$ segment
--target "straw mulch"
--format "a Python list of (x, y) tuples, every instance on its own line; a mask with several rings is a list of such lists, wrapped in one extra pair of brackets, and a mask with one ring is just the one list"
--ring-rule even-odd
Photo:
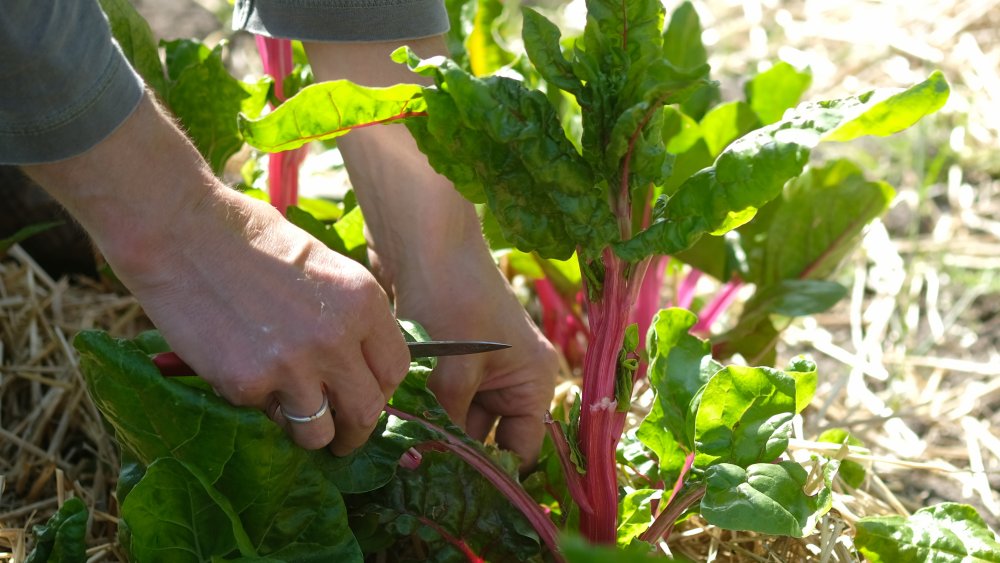
[(118, 335), (133, 335), (149, 326), (134, 298), (84, 280), (53, 279), (16, 245), (0, 263), (0, 560), (23, 561), (26, 552), (25, 534), (33, 524), (44, 523), (69, 495), (82, 498), (90, 508), (88, 545), (92, 561), (124, 559), (113, 542), (117, 524), (114, 490), (118, 469), (117, 451), (113, 439), (86, 392), (71, 342), (73, 335), (83, 329), (102, 328)]
[[(852, 0), (707, 0), (694, 3), (702, 15), (713, 63), (730, 100), (739, 97), (741, 78), (776, 57), (811, 66), (815, 76), (808, 98), (847, 95), (878, 85), (913, 85), (934, 69), (943, 70), (954, 88), (951, 101), (941, 113), (894, 139), (825, 149), (818, 156), (850, 156), (900, 192), (887, 216), (867, 233), (862, 249), (846, 263), (839, 280), (851, 289), (849, 297), (829, 313), (794, 322), (786, 332), (780, 356), (810, 353), (820, 365), (821, 387), (798, 427), (790, 450), (801, 461), (819, 453), (848, 457), (868, 467), (868, 478), (859, 490), (838, 482), (834, 505), (815, 535), (802, 541), (720, 531), (694, 518), (677, 529), (672, 549), (697, 561), (857, 561), (851, 542), (852, 524), (864, 516), (907, 513), (944, 500), (973, 504), (996, 531), (1000, 524), (1000, 179), (1000, 0), (889, 0), (875, 3)], [(112, 495), (117, 468), (115, 448), (86, 394), (68, 341), (77, 330), (97, 326), (127, 336), (148, 327), (133, 299), (93, 283), (50, 279), (17, 247), (0, 264), (0, 560), (22, 560), (27, 528), (46, 519), (67, 495), (80, 496), (91, 507), (90, 540), (92, 561), (121, 560), (114, 538), (116, 506)], [(846, 427), (866, 444), (861, 448), (834, 452), (813, 441), (821, 430)], [(559, 390), (564, 397), (574, 383), (569, 380)], [(156, 0), (142, 2), (155, 10)]]

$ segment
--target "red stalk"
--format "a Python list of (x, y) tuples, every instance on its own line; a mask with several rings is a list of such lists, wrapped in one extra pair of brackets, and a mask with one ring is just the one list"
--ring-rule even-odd
[(715, 296), (704, 308), (699, 316), (699, 319), (692, 329), (692, 333), (697, 334), (707, 334), (717, 318), (724, 312), (736, 297), (739, 289), (742, 287), (743, 283), (737, 276), (728, 281), (723, 287)]
[(570, 446), (560, 424), (553, 420), (547, 412), (544, 419), (549, 435), (552, 440), (561, 464), (566, 480), (568, 491), (583, 513), (592, 514), (594, 510), (590, 505), (584, 490), (582, 476), (571, 459)]
[[(660, 308), (661, 304), (661, 292), (665, 275), (666, 264), (669, 260), (669, 256), (653, 256), (648, 267), (652, 270), (645, 276), (640, 284), (635, 306), (631, 313), (630, 322), (638, 323), (638, 332), (640, 336), (639, 349), (643, 350), (645, 343), (645, 336), (648, 332), (653, 318)], [(644, 367), (639, 370), (639, 378), (645, 371)]]
[(676, 293), (676, 306), (685, 309), (689, 309), (694, 298), (697, 284), (703, 274), (704, 273), (696, 268), (692, 268), (681, 282)]
[[(617, 472), (615, 452), (625, 421), (625, 413), (616, 411), (615, 384), (619, 356), (630, 309), (638, 291), (636, 287), (629, 287), (629, 280), (626, 276), (626, 264), (616, 257), (611, 249), (605, 249), (603, 256), (605, 268), (604, 284), (600, 301), (588, 303), (592, 338), (584, 359), (582, 403), (580, 426), (580, 448), (587, 464), (587, 473), (584, 477), (586, 492), (594, 511), (592, 515), (581, 513), (581, 531), (589, 540), (600, 543), (613, 544), (616, 540), (618, 505)], [(638, 267), (631, 280), (641, 280), (644, 268)]]
[(542, 541), (549, 549), (556, 562), (564, 562), (558, 550), (558, 531), (555, 526), (538, 505), (519, 484), (515, 482), (498, 466), (473, 448), (447, 433), (444, 429), (420, 418), (387, 405), (384, 412), (402, 419), (418, 423), (442, 435), (441, 444), (454, 454), (476, 469), (517, 507), (533, 527)]
[(434, 521), (422, 516), (417, 516), (418, 520), (423, 524), (435, 530), (441, 537), (454, 546), (463, 554), (470, 563), (485, 563), (485, 560), (480, 557), (472, 550), (470, 546), (463, 541), (451, 535)]
[[(284, 214), (289, 206), (297, 204), (299, 183), (299, 167), (304, 159), (307, 149), (303, 147), (297, 150), (269, 154), (268, 163), (268, 188), (271, 204)], [(287, 40), (256, 36), (256, 42), (265, 72), (273, 78), (275, 87), (275, 97), (282, 102), (286, 99), (284, 91), (284, 78), (293, 71), (293, 64), (291, 42)]]

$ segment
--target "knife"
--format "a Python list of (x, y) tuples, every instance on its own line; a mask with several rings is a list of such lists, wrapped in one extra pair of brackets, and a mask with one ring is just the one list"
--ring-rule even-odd
[[(411, 359), (446, 356), (474, 354), (510, 348), (510, 344), (485, 341), (424, 341), (422, 342), (406, 342)], [(194, 370), (183, 361), (176, 353), (167, 352), (153, 355), (152, 360), (163, 376), (170, 377), (195, 375)]]

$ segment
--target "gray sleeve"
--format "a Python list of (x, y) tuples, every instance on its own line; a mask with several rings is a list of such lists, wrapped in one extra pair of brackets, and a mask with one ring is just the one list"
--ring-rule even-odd
[(143, 92), (142, 80), (132, 69), (112, 39), (107, 21), (95, 0), (4, 0), (0, 15), (0, 164), (27, 164), (57, 161), (83, 153), (111, 134), (136, 108)]
[(315, 41), (348, 42), (366, 42), (414, 39), (443, 34), (449, 30), (449, 21), (443, 0), (236, 0), (233, 21), (233, 29), (244, 29), (259, 35), (282, 38)]

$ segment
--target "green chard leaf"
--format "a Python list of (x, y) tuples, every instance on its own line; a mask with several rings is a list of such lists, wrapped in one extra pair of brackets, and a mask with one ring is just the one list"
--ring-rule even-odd
[(280, 152), (295, 149), (311, 141), (331, 139), (344, 135), (356, 126), (393, 123), (415, 115), (422, 115), (426, 108), (422, 96), (423, 87), (411, 84), (401, 84), (385, 88), (368, 88), (343, 80), (313, 84), (304, 88), (266, 116), (254, 119), (254, 114), (247, 112), (239, 117), (239, 129), (249, 145), (267, 152)]
[(702, 393), (695, 420), (696, 467), (706, 467), (721, 463), (743, 466), (758, 462), (768, 463), (774, 460), (786, 450), (791, 432), (791, 422), (797, 405), (795, 378), (781, 371), (764, 367), (729, 366), (713, 376)]
[(551, 85), (571, 93), (579, 92), (582, 87), (582, 82), (574, 75), (572, 66), (563, 53), (560, 44), (560, 29), (546, 18), (530, 8), (523, 8), (524, 19), (522, 35), (527, 55), (543, 79)]
[(833, 500), (827, 488), (812, 496), (807, 495), (804, 491), (808, 475), (805, 469), (796, 462), (786, 461), (777, 464), (761, 463), (751, 465), (745, 469), (739, 466), (726, 463), (712, 466), (706, 470), (705, 477), (707, 488), (701, 504), (701, 514), (710, 523), (726, 529), (796, 537), (803, 537), (812, 533), (818, 519), (830, 509)]
[(857, 533), (853, 542), (870, 563), (921, 563), (925, 562), (946, 563), (1000, 563), (1000, 543), (997, 536), (972, 506), (955, 503), (944, 503), (921, 509), (908, 518), (900, 516), (874, 517), (863, 518), (857, 522)]
[(748, 224), (743, 240), (748, 259), (748, 281), (765, 287), (789, 279), (824, 279), (832, 275), (859, 240), (866, 225), (886, 211), (895, 194), (894, 188), (883, 182), (868, 181), (858, 165), (848, 160), (837, 159), (816, 167), (810, 167), (799, 177), (790, 182), (783, 193), (762, 209), (761, 221)]
[(800, 102), (803, 95), (811, 84), (812, 74), (809, 70), (802, 71), (783, 61), (777, 63), (769, 69), (757, 75), (746, 83), (744, 89), (747, 101), (762, 123), (766, 125), (779, 121), (786, 110), (796, 106)]
[(659, 501), (664, 493), (663, 489), (638, 489), (625, 495), (619, 506), (619, 524), (617, 536), (618, 547), (626, 547), (639, 537), (650, 525), (653, 521), (652, 501)]
[(166, 92), (166, 83), (156, 41), (149, 25), (129, 0), (100, 0), (100, 4), (109, 21), (112, 35), (133, 67), (153, 90), (162, 97)]
[(794, 378), (796, 391), (795, 412), (800, 413), (809, 405), (814, 397), (818, 382), (817, 367), (816, 363), (809, 357), (802, 355), (798, 355), (791, 360), (785, 371), (787, 374)]
[(132, 557), (139, 561), (149, 561), (161, 558), (168, 558), (173, 561), (199, 562), (229, 555), (238, 550), (241, 556), (253, 557), (257, 554), (239, 519), (229, 502), (216, 491), (196, 469), (173, 458), (160, 458), (150, 465), (141, 479), (131, 490), (122, 504), (123, 518), (131, 533), (128, 549)]
[(46, 524), (33, 526), (35, 542), (34, 548), (28, 556), (24, 563), (84, 563), (87, 559), (86, 531), (88, 516), (87, 506), (78, 498), (74, 497), (67, 500), (49, 520)]
[[(147, 468), (159, 459), (169, 457), (196, 469), (202, 485), (186, 484), (191, 491), (211, 485), (213, 498), (226, 497), (258, 553), (268, 556), (306, 544), (316, 553), (346, 561), (360, 561), (360, 551), (347, 525), (346, 510), (338, 490), (350, 490), (357, 477), (346, 458), (334, 458), (325, 452), (303, 450), (291, 442), (282, 430), (257, 410), (234, 408), (202, 385), (197, 387), (161, 375), (146, 353), (129, 341), (118, 341), (101, 332), (83, 332), (75, 339), (89, 391), (97, 406), (115, 429), (119, 444)], [(122, 513), (133, 536), (149, 533), (136, 527), (149, 519), (132, 520), (131, 513)], [(376, 487), (391, 478), (391, 469), (377, 480)], [(172, 470), (171, 479), (184, 473)], [(135, 495), (139, 484), (125, 498)]]
[(530, 526), (508, 500), (476, 470), (455, 456), (443, 452), (425, 451), (417, 469), (399, 469), (396, 478), (383, 488), (360, 497), (350, 499), (353, 506), (352, 513), (355, 518), (378, 518), (380, 534), (393, 536), (408, 543), (413, 534), (428, 543), (427, 561), (445, 562), (465, 559), (472, 554), (486, 561), (541, 561), (539, 540)]
[(183, 124), (186, 132), (216, 174), (220, 174), (228, 159), (243, 146), (243, 137), (237, 127), (236, 115), (241, 114), (256, 116), (263, 109), (270, 86), (270, 79), (264, 79), (255, 84), (246, 83), (231, 77), (222, 60), (222, 44), (211, 50), (192, 40), (177, 40), (164, 43), (167, 56), (167, 71), (171, 80), (164, 98), (171, 111)]
[[(705, 65), (708, 61), (708, 55), (702, 40), (702, 29), (698, 15), (691, 3), (685, 0), (672, 13), (663, 38), (663, 54), (666, 59), (678, 68), (689, 69)], [(719, 101), (721, 95), (718, 83), (710, 82), (701, 85), (682, 105), (684, 113), (697, 119), (701, 118), (710, 107)]]
[(343, 255), (348, 256), (362, 264), (367, 264), (367, 248), (364, 236), (364, 225), (360, 207), (356, 207), (344, 215), (332, 225), (328, 225), (316, 218), (305, 209), (295, 206), (290, 206), (285, 213), (288, 221), (304, 230), (331, 249)]
[(652, 254), (671, 254), (687, 248), (704, 234), (720, 235), (749, 221), (760, 207), (780, 194), (787, 180), (798, 175), (807, 163), (809, 151), (821, 141), (847, 141), (863, 135), (887, 135), (905, 129), (927, 114), (940, 108), (948, 97), (948, 86), (941, 74), (935, 71), (927, 80), (900, 93), (874, 91), (855, 97), (826, 102), (804, 104), (787, 113), (782, 121), (755, 131), (734, 142), (720, 154), (714, 165), (697, 173), (681, 185), (672, 197), (662, 199), (655, 208), (651, 227), (630, 239), (615, 245), (615, 251), (622, 258), (635, 261)]
[(776, 343), (774, 339), (754, 339), (769, 332), (777, 334), (770, 315), (793, 317), (813, 314), (828, 310), (848, 292), (845, 287), (827, 280), (856, 246), (866, 225), (886, 211), (895, 191), (883, 182), (868, 182), (857, 165), (847, 160), (835, 160), (818, 167), (810, 167), (799, 177), (789, 182), (782, 194), (763, 207), (753, 220), (739, 229), (741, 244), (747, 257), (743, 279), (756, 285), (755, 294), (746, 302), (736, 326), (717, 340), (720, 356), (738, 352), (755, 363), (764, 362)]
[[(866, 470), (864, 466), (856, 461), (848, 460), (842, 460), (839, 465), (838, 474), (848, 486), (855, 488), (859, 488), (864, 482), (866, 475)], [(841, 428), (832, 428), (823, 432), (817, 439), (818, 442), (832, 443), (837, 444), (844, 444), (851, 446), (863, 447), (864, 443), (846, 430)]]
[[(710, 343), (688, 334), (689, 329), (697, 322), (697, 317), (690, 311), (678, 308), (661, 310), (654, 318), (649, 330), (646, 348), (649, 356), (648, 376), (656, 394), (653, 411), (639, 426), (638, 437), (659, 456), (662, 464), (669, 460), (663, 456), (672, 453), (674, 444), (679, 444), (685, 451), (691, 451), (695, 446), (691, 430), (692, 422), (692, 403), (703, 387), (720, 367), (712, 362)], [(673, 439), (668, 439), (660, 434), (669, 434)]]

